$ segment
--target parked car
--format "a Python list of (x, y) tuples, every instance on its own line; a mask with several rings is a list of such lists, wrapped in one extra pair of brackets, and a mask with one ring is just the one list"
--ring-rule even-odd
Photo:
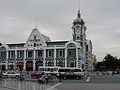
[(3, 73), (3, 77), (7, 77), (18, 78), (20, 77), (20, 73), (19, 73), (15, 71), (8, 71)]
[(34, 71), (31, 73), (31, 78), (40, 78), (42, 76), (42, 72)]

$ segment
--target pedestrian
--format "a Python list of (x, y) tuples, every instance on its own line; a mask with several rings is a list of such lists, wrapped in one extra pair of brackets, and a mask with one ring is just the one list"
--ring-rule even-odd
[(47, 83), (48, 83), (49, 79), (48, 72), (47, 74), (46, 72), (44, 77)]
[(112, 71), (112, 77), (115, 73), (115, 71)]
[(23, 81), (24, 79), (24, 77), (21, 71), (20, 76), (20, 80)]
[(0, 79), (2, 79), (2, 74), (3, 76), (2, 71), (2, 70), (0, 70)]
[(59, 77), (58, 75), (59, 82), (62, 82), (62, 79), (61, 81), (62, 77), (62, 76), (60, 72), (59, 73)]

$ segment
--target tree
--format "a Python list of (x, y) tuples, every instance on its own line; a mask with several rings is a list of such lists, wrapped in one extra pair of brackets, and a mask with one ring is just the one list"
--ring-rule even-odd
[(113, 57), (111, 54), (107, 54), (104, 58), (104, 62), (107, 68), (107, 69), (112, 70), (118, 69), (119, 67), (118, 68), (119, 64), (119, 61), (117, 57)]
[(96, 68), (96, 70), (101, 70), (99, 71), (104, 70), (113, 70), (120, 69), (120, 59), (118, 59), (118, 58), (113, 56), (110, 54), (106, 54), (106, 55), (103, 60), (103, 61), (97, 63)]

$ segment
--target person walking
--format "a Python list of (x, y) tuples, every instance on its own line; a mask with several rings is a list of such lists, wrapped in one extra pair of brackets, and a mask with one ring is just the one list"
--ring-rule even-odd
[(3, 73), (1, 69), (0, 71), (0, 79), (4, 78), (3, 77)]
[(115, 70), (112, 71), (112, 77), (115, 73)]
[(59, 77), (58, 75), (59, 82), (62, 82), (62, 76), (60, 72), (59, 73)]
[(23, 73), (21, 71), (20, 73), (20, 81), (23, 81), (24, 79)]

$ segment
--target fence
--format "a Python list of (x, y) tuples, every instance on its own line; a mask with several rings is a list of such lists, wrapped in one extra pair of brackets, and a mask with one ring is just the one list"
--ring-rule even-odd
[[(3, 87), (8, 88), (14, 90), (49, 90), (47, 89), (54, 85), (58, 83), (57, 82), (53, 83), (40, 84), (36, 82), (26, 81), (21, 81), (14, 79), (4, 79), (0, 80), (0, 86)], [(53, 87), (52, 90), (55, 90)], [(50, 90), (51, 90), (51, 89), (50, 88)]]

